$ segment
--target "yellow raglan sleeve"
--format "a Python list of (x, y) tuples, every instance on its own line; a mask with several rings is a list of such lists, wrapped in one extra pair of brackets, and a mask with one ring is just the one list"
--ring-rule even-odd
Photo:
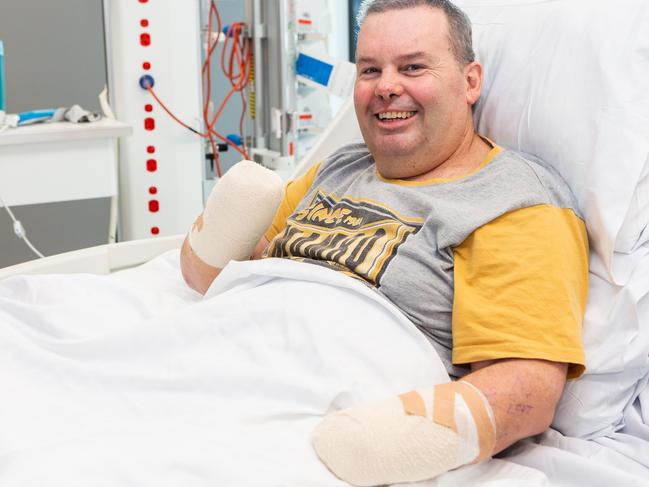
[(286, 220), (294, 211), (297, 206), (309, 190), (312, 184), (316, 174), (320, 167), (321, 163), (318, 163), (313, 166), (303, 175), (287, 183), (284, 189), (284, 195), (282, 200), (271, 225), (264, 235), (269, 242), (285, 228), (286, 224)]
[(588, 289), (588, 241), (584, 223), (572, 210), (559, 208), (549, 205), (537, 205), (508, 213), (474, 231), (464, 242), (454, 249), (455, 267), (454, 273), (455, 285), (452, 324), (453, 336), (453, 363), (466, 364), (479, 361), (506, 358), (540, 359), (569, 363), (568, 378), (576, 378), (585, 371), (585, 362), (581, 334)]

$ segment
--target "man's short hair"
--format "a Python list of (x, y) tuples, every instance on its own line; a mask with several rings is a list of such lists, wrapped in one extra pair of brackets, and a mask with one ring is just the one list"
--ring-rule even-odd
[(449, 35), (452, 52), (457, 61), (460, 65), (465, 65), (475, 60), (475, 55), (472, 44), (472, 33), (471, 22), (467, 15), (460, 9), (448, 0), (363, 0), (356, 19), (359, 30), (368, 15), (392, 10), (412, 8), (422, 5), (440, 9), (445, 13), (449, 24)]

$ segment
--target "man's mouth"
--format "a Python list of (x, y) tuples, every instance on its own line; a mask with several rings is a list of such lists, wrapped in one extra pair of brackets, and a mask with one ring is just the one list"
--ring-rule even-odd
[(410, 118), (416, 114), (416, 111), (391, 111), (379, 113), (375, 115), (379, 120), (386, 121), (406, 119)]

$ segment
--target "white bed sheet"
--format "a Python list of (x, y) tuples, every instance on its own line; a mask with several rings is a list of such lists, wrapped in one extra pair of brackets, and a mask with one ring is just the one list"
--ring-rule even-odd
[[(229, 265), (203, 300), (183, 284), (178, 267), (178, 251), (172, 251), (138, 268), (107, 276), (81, 275), (18, 276), (0, 282), (0, 486), (113, 486), (117, 485), (196, 486), (344, 486), (317, 460), (308, 439), (314, 426), (327, 411), (447, 380), (441, 362), (423, 336), (395, 309), (362, 284), (324, 268), (275, 259)], [(535, 442), (526, 442), (509, 451), (507, 457), (460, 469), (419, 485), (430, 487), (462, 485), (648, 485), (649, 479), (647, 422), (649, 403), (646, 393), (629, 412), (628, 430), (596, 442), (565, 438), (552, 430)]]

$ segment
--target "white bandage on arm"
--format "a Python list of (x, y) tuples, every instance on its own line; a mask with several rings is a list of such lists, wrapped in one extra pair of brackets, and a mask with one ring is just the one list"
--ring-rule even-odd
[(463, 465), (490, 457), (496, 444), (495, 422), (491, 408), (485, 396), (473, 385), (463, 381), (439, 385), (430, 389), (413, 391), (384, 401), (354, 407), (328, 416), (316, 428), (313, 438), (314, 447), (320, 458), (334, 474), (353, 485), (370, 486), (426, 480)]
[(211, 192), (202, 215), (198, 217), (189, 233), (189, 244), (196, 255), (204, 262), (213, 267), (222, 268), (231, 260), (246, 260), (251, 256), (256, 245), (270, 225), (281, 201), (283, 190), (283, 182), (276, 173), (254, 162), (245, 160), (233, 166), (218, 181)]

